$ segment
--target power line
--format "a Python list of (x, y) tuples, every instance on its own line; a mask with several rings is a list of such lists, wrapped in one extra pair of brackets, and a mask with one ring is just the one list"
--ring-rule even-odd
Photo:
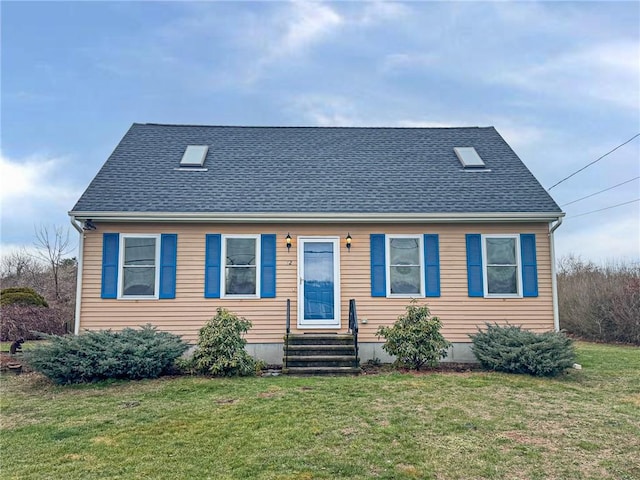
[(591, 211), (576, 215), (573, 215), (566, 218), (574, 218), (594, 213), (602, 211), (611, 209), (625, 205), (640, 201), (640, 198), (637, 198), (637, 199), (626, 202), (611, 206), (596, 210)]
[(576, 171), (561, 180), (547, 189), (548, 191), (572, 177), (578, 173), (584, 170), (590, 166), (596, 163), (615, 151), (633, 140), (639, 136), (640, 136), (640, 132), (623, 143), (617, 146), (608, 152)]
[(563, 207), (594, 196), (599, 194), (613, 189), (631, 182), (640, 178), (640, 176), (636, 176), (636, 177), (608, 188), (602, 190), (575, 200), (561, 205)]

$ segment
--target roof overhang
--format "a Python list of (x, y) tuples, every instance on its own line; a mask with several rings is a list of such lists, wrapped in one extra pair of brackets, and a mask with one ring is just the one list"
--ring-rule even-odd
[(199, 213), (189, 212), (142, 212), (70, 211), (69, 215), (78, 220), (88, 220), (110, 222), (156, 222), (179, 223), (335, 223), (466, 223), (489, 222), (507, 223), (514, 222), (549, 222), (557, 220), (566, 214), (562, 212), (524, 213), (520, 212), (455, 213), (337, 213), (325, 212), (321, 213), (287, 212), (224, 213), (216, 212)]

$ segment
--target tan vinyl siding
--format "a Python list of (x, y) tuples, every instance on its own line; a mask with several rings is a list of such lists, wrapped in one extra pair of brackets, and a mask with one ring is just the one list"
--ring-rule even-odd
[[(360, 339), (364, 342), (378, 341), (375, 332), (380, 325), (389, 325), (403, 312), (409, 300), (405, 298), (370, 297), (370, 233), (413, 234), (435, 233), (439, 235), (440, 248), (441, 296), (419, 299), (429, 305), (433, 314), (442, 318), (444, 336), (454, 342), (468, 342), (468, 335), (487, 322), (507, 322), (537, 331), (553, 330), (551, 266), (547, 223), (507, 224), (352, 225), (284, 225), (126, 224), (108, 224), (100, 223), (97, 230), (85, 232), (81, 314), (80, 330), (110, 328), (115, 329), (152, 323), (160, 329), (183, 335), (186, 340), (195, 342), (200, 327), (214, 315), (217, 307), (224, 307), (252, 321), (254, 326), (247, 336), (249, 343), (268, 343), (282, 341), (285, 329), (285, 307), (287, 298), (291, 299), (291, 329), (296, 332), (297, 292), (297, 236), (340, 236), (340, 267), (342, 332), (347, 329), (348, 299), (356, 299), (359, 320), (366, 319), (368, 323), (360, 325)], [(101, 299), (102, 235), (106, 232), (131, 233), (178, 233), (176, 298), (163, 300), (123, 300)], [(204, 299), (204, 273), (205, 237), (206, 233), (238, 234), (277, 233), (277, 298), (259, 299)], [(536, 233), (539, 296), (534, 298), (468, 298), (465, 233), (495, 234)], [(347, 251), (344, 239), (348, 231), (353, 238), (351, 251)], [(293, 238), (291, 252), (287, 251), (284, 240), (288, 232)]]

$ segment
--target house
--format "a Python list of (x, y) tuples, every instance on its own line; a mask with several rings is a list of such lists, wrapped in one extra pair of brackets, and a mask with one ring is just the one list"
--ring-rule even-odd
[(69, 214), (80, 235), (79, 276), (75, 330), (133, 327), (149, 323), (196, 343), (199, 329), (222, 306), (254, 322), (247, 336), (249, 352), (271, 363), (281, 362), (287, 303), (290, 299), (291, 332), (347, 332), (349, 300), (356, 300), (361, 358), (386, 358), (376, 331), (379, 326), (392, 324), (413, 298), (428, 304), (433, 314), (441, 317), (444, 335), (455, 344), (447, 360), (472, 361), (468, 335), (487, 322), (510, 322), (538, 332), (558, 329), (553, 242), (553, 232), (565, 215), (494, 128), (381, 128), (245, 127), (133, 124)]

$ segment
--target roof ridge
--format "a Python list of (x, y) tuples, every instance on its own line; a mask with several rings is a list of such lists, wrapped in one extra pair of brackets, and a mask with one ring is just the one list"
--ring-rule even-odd
[(194, 124), (179, 124), (147, 122), (143, 123), (134, 123), (134, 125), (181, 127), (191, 128), (195, 127), (214, 128), (235, 128), (268, 129), (367, 129), (390, 130), (423, 130), (427, 129), (436, 130), (459, 129), (488, 129), (495, 128), (492, 126), (481, 127), (477, 126), (462, 126), (440, 127), (424, 127), (416, 126), (412, 127), (392, 126), (310, 126), (312, 125), (302, 126), (270, 125), (216, 125)]

